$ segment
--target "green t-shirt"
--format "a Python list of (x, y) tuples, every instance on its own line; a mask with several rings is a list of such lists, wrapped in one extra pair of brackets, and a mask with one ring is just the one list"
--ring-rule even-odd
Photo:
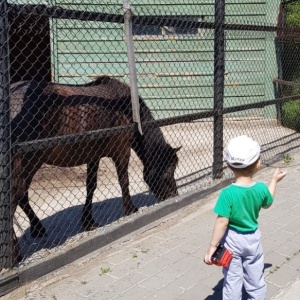
[(258, 226), (258, 218), (260, 209), (264, 206), (270, 206), (273, 202), (273, 197), (268, 188), (265, 184), (261, 182), (257, 182), (252, 185), (248, 186), (242, 186), (233, 184), (223, 189), (221, 192), (213, 211), (220, 216), (225, 217), (229, 219), (229, 227), (233, 228), (241, 232), (244, 232), (256, 230)]

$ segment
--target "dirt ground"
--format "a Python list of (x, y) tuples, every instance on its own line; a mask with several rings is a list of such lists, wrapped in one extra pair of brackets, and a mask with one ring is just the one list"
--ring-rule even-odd
[[(25, 265), (42, 258), (61, 247), (79, 239), (84, 234), (81, 229), (80, 222), (81, 211), (85, 200), (86, 190), (85, 182), (86, 178), (86, 166), (70, 168), (61, 168), (44, 165), (35, 176), (29, 192), (31, 203), (37, 214), (42, 220), (48, 232), (48, 237), (34, 240), (30, 237), (29, 224), (23, 212), (18, 207), (15, 218), (15, 227), (25, 259), (23, 263)], [(173, 147), (183, 146), (178, 153), (179, 163), (175, 175), (180, 196), (192, 190), (206, 189), (214, 184), (212, 177), (213, 147), (213, 125), (211, 119), (195, 122), (178, 124), (161, 128), (167, 140)], [(258, 119), (252, 118), (246, 119), (232, 118), (225, 120), (223, 131), (225, 145), (231, 137), (242, 134), (246, 134), (257, 140), (262, 146), (262, 162), (266, 164), (274, 159), (278, 159), (278, 165), (282, 157), (300, 146), (300, 134), (277, 125), (275, 120)], [(104, 227), (118, 220), (122, 217), (121, 193), (114, 165), (110, 159), (104, 158), (100, 163), (98, 174), (98, 183), (93, 202), (93, 214), (96, 221)], [(130, 179), (130, 189), (134, 204), (139, 208), (151, 208), (156, 202), (143, 180), (142, 171), (143, 165), (132, 150), (129, 169)], [(224, 178), (229, 177), (230, 173), (224, 170)]]

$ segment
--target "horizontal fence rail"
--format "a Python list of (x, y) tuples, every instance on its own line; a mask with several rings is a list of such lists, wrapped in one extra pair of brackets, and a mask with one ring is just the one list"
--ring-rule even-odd
[[(50, 147), (54, 147), (60, 145), (69, 144), (71, 145), (75, 143), (79, 140), (96, 140), (100, 138), (111, 137), (119, 134), (123, 132), (129, 132), (133, 133), (135, 129), (135, 125), (133, 123), (132, 125), (92, 131), (89, 131), (81, 134), (61, 136), (62, 137), (48, 138), (21, 143), (13, 145), (13, 153), (25, 153), (40, 150), (44, 150)], [(154, 126), (162, 127), (176, 124), (192, 122), (213, 117), (215, 112), (214, 110), (209, 110), (203, 112), (185, 115), (178, 117), (167, 118), (150, 122), (143, 123), (143, 128), (150, 128)], [(255, 108), (263, 108), (272, 105), (277, 104), (277, 105), (294, 101), (300, 99), (300, 94), (297, 95), (265, 101), (243, 105), (239, 105), (222, 109), (224, 115), (236, 112), (249, 110)]]
[[(34, 5), (22, 5), (10, 4), (9, 6), (11, 14), (16, 14), (35, 15), (39, 16), (63, 19), (75, 19), (85, 21), (107, 22), (120, 23), (124, 23), (124, 15), (119, 15), (100, 13), (96, 13), (83, 11), (63, 9), (63, 8), (56, 6)], [(217, 22), (207, 22), (186, 20), (185, 18), (193, 19), (198, 16), (188, 15), (179, 17), (177, 16), (162, 16), (157, 15), (153, 16), (132, 16), (132, 24), (154, 26), (158, 26), (162, 25), (167, 26), (173, 26), (185, 28), (185, 27), (192, 28), (215, 29)], [(235, 24), (224, 24), (224, 30), (244, 30), (274, 32), (278, 30), (278, 26)]]

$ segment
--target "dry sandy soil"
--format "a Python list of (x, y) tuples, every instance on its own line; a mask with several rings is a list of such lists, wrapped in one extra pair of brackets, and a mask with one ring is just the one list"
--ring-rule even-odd
[[(15, 228), (19, 237), (21, 248), (25, 258), (23, 265), (44, 257), (74, 240), (78, 240), (83, 235), (80, 225), (80, 217), (85, 198), (86, 167), (60, 168), (44, 165), (35, 176), (29, 192), (32, 206), (42, 220), (48, 232), (48, 237), (34, 240), (30, 236), (28, 220), (18, 207), (15, 219)], [(186, 123), (163, 127), (162, 129), (168, 142), (174, 147), (182, 146), (182, 149), (178, 152), (179, 162), (175, 175), (180, 195), (193, 190), (206, 189), (214, 184), (212, 177), (213, 145), (213, 128), (211, 120), (204, 120), (199, 122)], [(265, 164), (274, 159), (278, 159), (278, 165), (284, 156), (300, 146), (300, 135), (292, 130), (278, 126), (275, 120), (249, 119), (237, 119), (226, 119), (223, 130), (225, 145), (231, 137), (242, 134), (246, 134), (259, 141), (262, 146), (262, 160)], [(98, 186), (94, 196), (93, 205), (93, 216), (103, 226), (108, 226), (122, 217), (121, 196), (120, 189), (117, 179), (114, 165), (110, 159), (106, 158), (101, 160), (98, 175)], [(132, 151), (129, 171), (130, 177), (130, 189), (134, 203), (139, 208), (144, 207), (151, 208), (156, 202), (149, 192), (142, 175), (142, 164)], [(229, 172), (225, 170), (224, 177), (230, 177)]]

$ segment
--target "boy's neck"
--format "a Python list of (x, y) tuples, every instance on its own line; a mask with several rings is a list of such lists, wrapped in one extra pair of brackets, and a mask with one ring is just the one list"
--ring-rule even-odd
[(252, 176), (236, 176), (236, 178), (235, 183), (241, 185), (249, 185), (253, 183), (253, 179)]

